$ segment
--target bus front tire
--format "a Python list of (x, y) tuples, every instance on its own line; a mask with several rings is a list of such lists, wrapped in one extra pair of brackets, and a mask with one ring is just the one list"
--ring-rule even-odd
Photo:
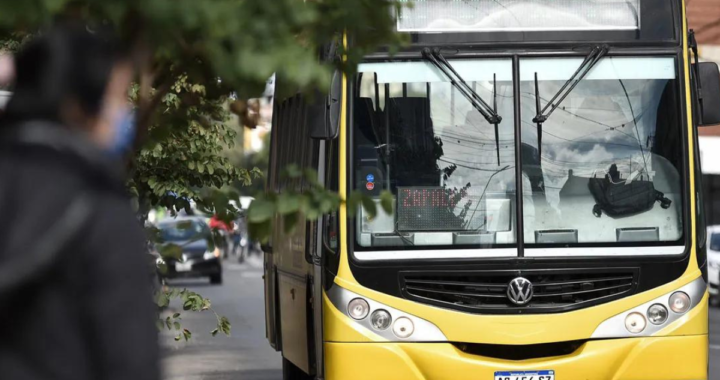
[(313, 378), (308, 375), (295, 365), (287, 359), (283, 358), (283, 362), (282, 366), (283, 372), (283, 380), (310, 380)]

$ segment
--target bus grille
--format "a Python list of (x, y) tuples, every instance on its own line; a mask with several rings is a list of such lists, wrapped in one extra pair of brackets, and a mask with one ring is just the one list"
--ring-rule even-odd
[[(543, 313), (564, 312), (611, 301), (632, 294), (637, 286), (638, 270), (633, 268), (602, 270), (592, 269), (507, 271), (481, 272), (424, 272), (400, 272), (402, 292), (406, 298), (425, 303), (477, 313)], [(517, 277), (522, 277), (533, 283), (533, 296), (529, 303), (519, 306), (512, 303), (508, 296), (508, 284)]]

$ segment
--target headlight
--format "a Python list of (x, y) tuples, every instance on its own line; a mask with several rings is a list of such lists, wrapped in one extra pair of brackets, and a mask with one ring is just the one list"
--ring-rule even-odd
[(591, 337), (595, 339), (602, 339), (644, 336), (654, 336), (659, 334), (670, 324), (683, 319), (691, 310), (703, 301), (707, 290), (707, 284), (701, 276), (683, 286), (628, 310), (607, 319), (596, 328)]
[(348, 307), (348, 314), (353, 318), (357, 320), (361, 320), (367, 317), (369, 313), (370, 307), (367, 301), (361, 298), (356, 298), (349, 302)]
[(636, 334), (641, 333), (645, 328), (647, 324), (646, 318), (641, 313), (634, 312), (627, 315), (625, 322), (625, 326), (627, 330), (631, 333)]
[(660, 304), (654, 304), (649, 308), (647, 313), (648, 319), (652, 324), (659, 325), (663, 324), (668, 318), (669, 313), (667, 309), (664, 305)]
[(689, 310), (691, 305), (691, 300), (687, 293), (681, 292), (675, 292), (670, 296), (669, 303), (670, 309), (674, 312), (679, 314), (683, 314)]
[(374, 329), (379, 330), (386, 330), (390, 325), (392, 321), (392, 317), (388, 311), (381, 309), (373, 312), (371, 316), (371, 324)]
[(327, 293), (327, 297), (334, 307), (344, 315), (345, 320), (356, 328), (363, 329), (369, 333), (368, 337), (374, 340), (395, 342), (399, 341), (434, 342), (448, 342), (447, 338), (437, 326), (430, 322), (397, 309), (343, 288), (339, 284), (334, 284)]

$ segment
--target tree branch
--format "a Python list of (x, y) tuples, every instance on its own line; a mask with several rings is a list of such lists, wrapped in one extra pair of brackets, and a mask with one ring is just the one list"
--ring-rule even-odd
[[(138, 149), (145, 143), (149, 134), (149, 129), (153, 114), (161, 103), (163, 98), (166, 96), (171, 89), (173, 82), (172, 77), (169, 77), (166, 81), (157, 88), (152, 98), (148, 98), (151, 91), (143, 98), (141, 94), (138, 103), (139, 103), (136, 122), (137, 132), (135, 143), (135, 148)], [(149, 84), (142, 82), (150, 79), (146, 78), (145, 80), (141, 79), (141, 92), (143, 86), (147, 86)]]

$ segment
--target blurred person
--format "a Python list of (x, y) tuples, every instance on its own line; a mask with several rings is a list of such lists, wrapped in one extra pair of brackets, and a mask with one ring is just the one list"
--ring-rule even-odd
[(5, 53), (0, 53), (0, 88), (3, 88), (11, 84), (15, 74), (14, 71), (14, 63), (12, 55)]
[(127, 93), (134, 71), (117, 44), (81, 28), (64, 27), (51, 30), (28, 43), (16, 56), (13, 95), (0, 119), (0, 210), (3, 219), (0, 238), (0, 378), (11, 380), (39, 379), (78, 380), (155, 380), (159, 378), (157, 331), (147, 268), (144, 232), (134, 215), (125, 191), (121, 156), (128, 151), (133, 140), (133, 127)]

